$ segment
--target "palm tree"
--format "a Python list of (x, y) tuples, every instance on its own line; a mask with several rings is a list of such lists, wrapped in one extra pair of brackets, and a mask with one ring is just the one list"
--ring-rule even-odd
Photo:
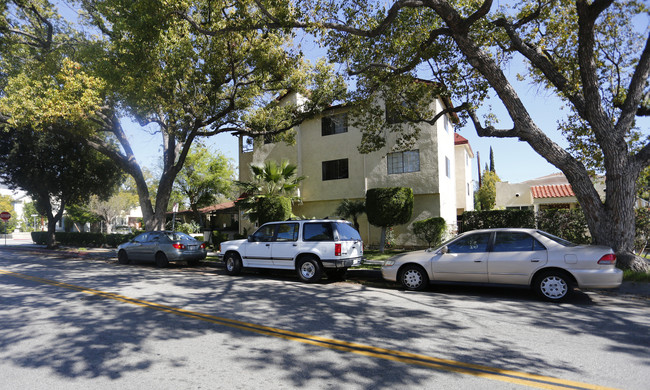
[(358, 218), (361, 214), (365, 213), (365, 200), (354, 200), (344, 199), (339, 205), (334, 213), (345, 219), (352, 218), (355, 229), (359, 232), (359, 227)]
[(240, 207), (248, 212), (249, 216), (252, 220), (258, 220), (260, 215), (258, 208), (264, 198), (286, 198), (293, 202), (300, 199), (297, 191), (300, 183), (306, 176), (297, 176), (297, 165), (292, 164), (286, 160), (282, 160), (279, 164), (275, 161), (267, 161), (262, 166), (255, 165), (251, 165), (252, 180), (249, 182), (237, 182), (237, 185), (241, 187), (244, 193), (244, 199), (237, 202)]

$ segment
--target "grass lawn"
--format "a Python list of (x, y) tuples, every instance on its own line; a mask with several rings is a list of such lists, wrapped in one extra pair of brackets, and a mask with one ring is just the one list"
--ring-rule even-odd
[(650, 273), (636, 272), (629, 270), (624, 270), (624, 274), (623, 279), (624, 281), (639, 282), (643, 282), (650, 283)]

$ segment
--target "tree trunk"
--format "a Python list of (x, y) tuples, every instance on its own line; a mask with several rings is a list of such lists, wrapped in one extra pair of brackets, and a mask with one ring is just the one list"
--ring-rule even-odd
[(380, 253), (382, 253), (383, 254), (385, 250), (386, 236), (386, 232), (387, 228), (384, 226), (381, 227), (380, 244), (380, 249), (379, 247)]

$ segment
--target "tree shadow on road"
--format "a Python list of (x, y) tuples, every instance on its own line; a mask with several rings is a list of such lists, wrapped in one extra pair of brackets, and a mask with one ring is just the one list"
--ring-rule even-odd
[[(582, 369), (578, 363), (561, 358), (545, 358), (529, 347), (514, 343), (505, 335), (484, 334), (478, 337), (473, 330), (495, 316), (511, 321), (532, 334), (550, 331), (573, 335), (583, 333), (613, 341), (611, 352), (648, 358), (647, 346), (650, 342), (647, 306), (631, 302), (627, 308), (592, 301), (589, 295), (580, 292), (570, 301), (560, 305), (541, 302), (528, 290), (464, 286), (439, 285), (424, 293), (404, 292), (389, 284), (382, 287), (326, 281), (316, 284), (300, 284), (292, 273), (247, 273), (238, 277), (227, 277), (221, 269), (205, 268), (191, 270), (181, 265), (159, 270), (151, 265), (122, 266), (100, 262), (59, 261), (46, 266), (26, 255), (15, 255), (10, 262), (0, 256), (0, 269), (6, 264), (15, 265), (18, 272), (219, 317), (350, 342), (432, 356), (463, 362), (543, 374), (551, 371), (579, 377)], [(120, 378), (127, 374), (144, 372), (155, 367), (183, 367), (191, 363), (176, 356), (160, 356), (150, 349), (150, 341), (187, 341), (217, 334), (228, 340), (222, 344), (204, 346), (211, 349), (229, 348), (236, 351), (237, 364), (246, 364), (248, 376), (271, 366), (287, 387), (299, 387), (322, 383), (320, 387), (346, 388), (352, 383), (361, 388), (425, 387), (433, 377), (444, 374), (423, 367), (331, 350), (284, 340), (282, 351), (263, 342), (268, 336), (81, 292), (0, 274), (0, 364), (11, 364), (27, 368), (48, 368), (65, 378)], [(345, 354), (345, 364), (332, 363), (331, 353)], [(260, 340), (255, 348), (246, 340)], [(553, 341), (539, 339), (540, 344)]]

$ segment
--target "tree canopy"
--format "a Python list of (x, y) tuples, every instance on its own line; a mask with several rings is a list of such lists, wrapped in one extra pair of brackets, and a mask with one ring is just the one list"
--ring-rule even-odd
[(210, 150), (201, 145), (195, 145), (188, 155), (185, 163), (175, 181), (175, 186), (178, 190), (186, 199), (195, 215), (195, 218), (201, 227), (203, 224), (202, 217), (198, 210), (199, 208), (212, 205), (218, 198), (227, 196), (232, 193), (234, 169), (230, 160), (220, 153), (210, 153)]
[(48, 132), (39, 132), (28, 129), (9, 128), (0, 139), (0, 179), (11, 187), (24, 189), (36, 203), (37, 211), (48, 218), (48, 247), (55, 246), (54, 233), (56, 224), (61, 218), (67, 204), (85, 202), (92, 194), (107, 198), (122, 179), (122, 172), (116, 169), (114, 163), (106, 157), (85, 145), (78, 137), (72, 137), (54, 131)]
[[(65, 24), (49, 1), (37, 0), (28, 4), (22, 1), (3, 1), (1, 7), (12, 12), (2, 13), (2, 72), (7, 75), (0, 99), (1, 120), (16, 125), (27, 122), (44, 130), (60, 119), (85, 121), (89, 125), (84, 128), (87, 143), (111, 158), (135, 180), (146, 227), (150, 229), (162, 229), (174, 179), (180, 171), (195, 140), (225, 132), (258, 136), (282, 132), (327, 107), (345, 92), (345, 85), (324, 62), (313, 64), (304, 61), (301, 53), (291, 48), (293, 35), (291, 31), (265, 28), (235, 29), (233, 25), (252, 23), (261, 17), (256, 1), (225, 1), (161, 2), (154, 0), (82, 0), (81, 21), (91, 33), (80, 33), (82, 26)], [(155, 196), (150, 193), (140, 166), (120, 122), (122, 115), (128, 115), (141, 125), (152, 125), (161, 136), (163, 151), (163, 167)], [(300, 104), (281, 104), (276, 98), (288, 91), (309, 92), (310, 99)], [(31, 114), (21, 115), (21, 107), (33, 107)]]
[[(539, 154), (565, 174), (583, 208), (594, 242), (614, 247), (623, 267), (649, 268), (632, 255), (634, 236), (634, 187), (641, 170), (650, 165), (650, 141), (636, 126), (634, 120), (649, 113), (650, 36), (646, 26), (639, 27), (634, 22), (648, 14), (647, 6), (639, 1), (588, 0), (531, 0), (515, 2), (499, 7), (491, 0), (420, 1), (400, 0), (392, 2), (345, 0), (334, 2), (326, 0), (309, 0), (295, 3), (296, 8), (284, 13), (269, 6), (267, 20), (269, 24), (310, 29), (319, 32), (332, 60), (345, 64), (348, 74), (356, 80), (358, 105), (364, 136), (360, 150), (364, 152), (384, 147), (387, 133), (399, 134), (397, 148), (404, 147), (418, 139), (418, 123), (434, 123), (446, 114), (457, 113), (462, 122), (469, 122), (480, 136), (518, 139), (527, 143)], [(555, 142), (536, 124), (507, 75), (513, 62), (523, 62), (526, 69), (517, 75), (545, 93), (558, 95), (571, 114), (558, 127), (566, 129), (571, 148), (567, 151)], [(511, 128), (497, 128), (493, 117), (480, 118), (477, 111), (492, 94), (500, 100), (512, 122)], [(598, 155), (594, 150), (602, 154), (601, 170), (606, 176), (607, 197), (601, 200), (591, 180), (592, 173), (585, 161)], [(396, 107), (411, 126), (397, 126), (383, 119), (381, 103), (373, 104), (371, 98), (379, 93), (384, 98), (386, 107)], [(430, 96), (446, 96), (454, 103), (436, 110), (421, 101)]]

